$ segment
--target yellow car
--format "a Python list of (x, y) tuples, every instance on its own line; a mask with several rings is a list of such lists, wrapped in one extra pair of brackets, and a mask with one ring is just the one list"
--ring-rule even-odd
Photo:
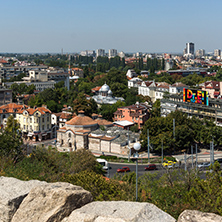
[(165, 162), (161, 165), (163, 165), (163, 167), (172, 166), (177, 163), (173, 161), (167, 161), (169, 162)]

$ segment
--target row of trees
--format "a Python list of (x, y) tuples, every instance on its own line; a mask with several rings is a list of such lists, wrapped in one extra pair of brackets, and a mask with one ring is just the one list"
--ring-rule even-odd
[[(152, 145), (153, 151), (160, 154), (161, 153), (162, 145), (163, 144), (164, 153), (168, 153), (170, 154), (175, 151), (181, 151), (190, 153), (191, 145), (198, 144), (198, 147), (205, 147), (209, 146), (210, 142), (214, 140), (215, 147), (222, 145), (222, 137), (221, 139), (222, 132), (222, 128), (217, 126), (210, 120), (205, 119), (202, 121), (194, 116), (188, 118), (188, 116), (180, 111), (176, 111), (171, 113), (166, 117), (154, 116), (147, 120), (143, 128), (141, 135), (142, 145), (145, 149), (147, 146), (147, 130), (149, 130), (150, 141)], [(175, 137), (174, 139), (173, 124), (173, 119), (175, 119)]]

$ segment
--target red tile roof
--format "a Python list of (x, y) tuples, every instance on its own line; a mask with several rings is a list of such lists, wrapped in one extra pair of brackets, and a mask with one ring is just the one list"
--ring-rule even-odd
[(77, 116), (75, 117), (65, 123), (68, 125), (93, 125), (97, 124), (93, 119), (87, 116)]
[(15, 103), (11, 103), (9, 104), (8, 104), (0, 106), (0, 113), (19, 113), (25, 111), (23, 110), (30, 108), (26, 105), (20, 105)]

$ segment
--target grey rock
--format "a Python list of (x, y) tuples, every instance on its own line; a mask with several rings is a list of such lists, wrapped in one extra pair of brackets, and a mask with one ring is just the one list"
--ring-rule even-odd
[(222, 222), (222, 217), (213, 213), (207, 213), (195, 210), (184, 210), (180, 215), (178, 219), (178, 222)]
[(103, 221), (110, 222), (148, 222), (146, 221), (153, 222), (174, 222), (176, 221), (173, 217), (159, 209), (155, 205), (148, 203), (129, 202), (123, 201), (108, 201), (106, 202), (93, 202), (86, 205), (81, 208), (76, 210), (71, 213), (69, 217), (63, 219), (62, 222), (105, 222)]
[(81, 187), (70, 184), (68, 183), (59, 182), (55, 183), (49, 183), (45, 185), (37, 187), (31, 190), (25, 199), (24, 199), (19, 208), (14, 215), (11, 222), (47, 222), (53, 222), (62, 221), (63, 218), (69, 216), (71, 212), (77, 208), (79, 208), (93, 200), (91, 193), (85, 190)]
[(46, 184), (46, 182), (42, 182), (37, 180), (23, 181), (10, 177), (0, 177), (0, 222), (6, 222), (11, 221), (12, 218), (22, 201), (27, 195), (31, 189), (37, 186), (44, 184)]

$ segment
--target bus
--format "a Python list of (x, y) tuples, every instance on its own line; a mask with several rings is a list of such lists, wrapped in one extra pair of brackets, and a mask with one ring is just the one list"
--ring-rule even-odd
[(104, 170), (108, 170), (108, 161), (107, 161), (104, 159), (102, 159), (98, 158), (97, 161), (98, 162), (102, 165), (102, 169)]

